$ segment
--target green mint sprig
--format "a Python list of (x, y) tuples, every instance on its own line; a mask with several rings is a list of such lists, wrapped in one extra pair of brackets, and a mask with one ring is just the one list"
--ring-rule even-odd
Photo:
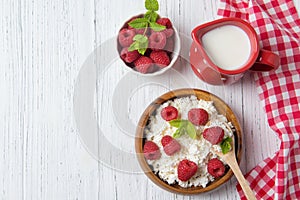
[(194, 126), (191, 122), (187, 120), (175, 119), (176, 120), (172, 120), (168, 123), (172, 126), (177, 128), (177, 129), (173, 135), (174, 138), (178, 138), (185, 134), (188, 134), (192, 139), (196, 139), (196, 130)]
[(157, 31), (161, 31), (165, 29), (166, 29), (166, 27), (157, 23), (156, 22), (158, 15), (156, 12), (159, 8), (159, 4), (157, 0), (145, 0), (145, 7), (147, 11), (144, 16), (145, 17), (135, 19), (128, 23), (132, 28), (139, 29), (145, 29), (144, 33), (136, 35), (133, 39), (134, 41), (130, 46), (127, 51), (132, 51), (137, 50), (140, 54), (144, 55), (148, 46), (149, 41), (148, 40), (147, 36), (145, 36), (147, 28), (150, 27), (152, 30)]
[(231, 145), (232, 139), (231, 137), (225, 137), (227, 138), (223, 139), (220, 145), (222, 150), (223, 155), (224, 154), (228, 153), (231, 149)]

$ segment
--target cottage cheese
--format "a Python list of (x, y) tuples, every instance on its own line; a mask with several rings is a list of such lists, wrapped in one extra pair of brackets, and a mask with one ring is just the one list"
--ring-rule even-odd
[[(202, 133), (204, 129), (213, 126), (219, 126), (224, 129), (225, 137), (233, 135), (232, 126), (225, 116), (219, 114), (214, 106), (212, 101), (198, 100), (196, 96), (190, 96), (188, 97), (183, 97), (172, 100), (166, 102), (157, 109), (156, 114), (151, 116), (147, 127), (145, 130), (146, 139), (155, 142), (159, 147), (162, 155), (160, 159), (156, 160), (147, 160), (148, 164), (152, 166), (156, 174), (170, 185), (177, 183), (182, 187), (200, 186), (205, 187), (209, 182), (214, 181), (214, 177), (209, 174), (207, 170), (207, 161), (218, 156), (212, 152), (212, 147), (216, 150), (221, 151), (220, 145), (213, 145), (202, 137)], [(177, 139), (181, 146), (181, 150), (175, 154), (171, 156), (166, 155), (160, 142), (163, 136), (168, 135), (172, 136), (177, 128), (171, 126), (161, 117), (160, 113), (163, 108), (171, 105), (178, 109), (179, 115), (181, 119), (188, 119), (188, 111), (193, 108), (203, 108), (209, 113), (209, 123), (204, 126), (195, 126), (199, 137), (196, 139), (192, 139), (186, 134)], [(187, 159), (193, 161), (198, 165), (198, 171), (191, 179), (185, 182), (178, 180), (177, 167), (179, 163), (182, 159)]]

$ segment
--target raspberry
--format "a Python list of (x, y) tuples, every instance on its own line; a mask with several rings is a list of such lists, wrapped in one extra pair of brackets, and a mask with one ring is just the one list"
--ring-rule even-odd
[(136, 34), (139, 34), (144, 35), (144, 32), (146, 36), (149, 30), (148, 27), (146, 31), (145, 29), (146, 28), (141, 28), (143, 29), (135, 29)]
[(172, 137), (168, 135), (165, 136), (161, 139), (161, 143), (163, 146), (165, 153), (169, 156), (170, 156), (176, 153), (181, 150), (181, 145), (179, 144), (177, 140)]
[(145, 28), (137, 29), (135, 29), (129, 26), (128, 28), (131, 29), (135, 30), (135, 33), (138, 34), (144, 35), (144, 32), (146, 36), (148, 33), (149, 31), (150, 33), (150, 29), (148, 27), (146, 31)]
[(164, 48), (165, 51), (172, 53), (174, 50), (174, 42), (173, 38), (168, 38), (166, 44)]
[(214, 127), (207, 128), (203, 131), (203, 135), (204, 139), (208, 140), (210, 143), (214, 145), (219, 143), (223, 140), (224, 134), (224, 130), (220, 127), (216, 126)]
[(167, 38), (168, 38), (172, 36), (174, 32), (174, 30), (173, 30), (171, 21), (167, 18), (161, 18), (157, 20), (157, 23), (161, 25), (166, 26), (166, 29), (160, 32), (166, 33), (165, 34)]
[(175, 119), (177, 119), (178, 115), (178, 111), (175, 107), (171, 106), (168, 106), (166, 107), (161, 110), (161, 115), (164, 120), (169, 121)]
[(144, 156), (146, 159), (151, 160), (156, 160), (160, 158), (161, 156), (161, 152), (160, 154), (159, 148), (156, 143), (155, 143), (151, 141), (146, 141), (144, 145), (144, 151), (143, 149)]
[(174, 140), (171, 136), (167, 135), (165, 136), (163, 136), (162, 140), (161, 138), (161, 143), (163, 147), (164, 147), (169, 144), (172, 140)]
[(174, 32), (175, 31), (171, 28), (169, 28), (164, 30), (161, 32), (165, 33), (166, 37), (169, 38), (172, 36), (173, 36)]
[(126, 47), (124, 48), (123, 48), (120, 54), (120, 55), (122, 59), (123, 60), (127, 63), (131, 63), (136, 60), (136, 59), (140, 57), (140, 55), (138, 51), (136, 50), (132, 51), (128, 51), (128, 48)]
[(123, 29), (119, 32), (118, 39), (119, 42), (122, 47), (128, 47), (133, 43), (133, 39), (135, 35), (135, 31), (134, 30), (130, 30), (130, 29), (125, 28)]
[(208, 173), (212, 175), (213, 177), (218, 178), (224, 175), (225, 171), (225, 167), (223, 163), (218, 159), (216, 158), (212, 158), (214, 159), (209, 160), (207, 166)]
[(153, 72), (154, 66), (153, 61), (149, 58), (145, 56), (142, 56), (140, 57), (136, 60), (134, 61), (134, 65), (137, 71), (138, 71), (144, 74)]
[(166, 28), (169, 28), (167, 29), (172, 28), (172, 24), (170, 20), (171, 19), (165, 18), (159, 18), (156, 22), (161, 25), (166, 26)]
[[(172, 28), (168, 28), (166, 29), (165, 29), (161, 31), (160, 32), (165, 34), (166, 36), (166, 38), (170, 38), (172, 35), (173, 37), (174, 31)], [(151, 34), (152, 33), (157, 31), (151, 30)]]
[(158, 67), (163, 68), (169, 65), (170, 63), (170, 59), (168, 55), (165, 51), (152, 51), (150, 55), (150, 57)]
[(162, 32), (152, 32), (149, 38), (149, 48), (156, 49), (163, 49), (165, 47), (166, 43), (166, 35)]
[(195, 125), (205, 125), (207, 123), (209, 116), (206, 110), (199, 108), (193, 108), (195, 109), (191, 109), (188, 113), (188, 118), (190, 122), (191, 122)]
[(133, 30), (134, 30), (136, 34), (140, 34), (143, 35), (145, 33), (146, 36), (149, 30), (148, 27), (146, 31), (145, 28), (137, 29), (136, 29), (128, 25), (128, 29)]
[(181, 161), (180, 161), (177, 169), (178, 175), (178, 179), (182, 181), (187, 181), (197, 172), (198, 168), (197, 164), (189, 160), (185, 159)]

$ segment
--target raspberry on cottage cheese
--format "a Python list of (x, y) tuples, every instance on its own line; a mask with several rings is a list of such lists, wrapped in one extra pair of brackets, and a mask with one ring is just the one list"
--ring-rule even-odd
[[(206, 187), (208, 183), (213, 181), (216, 179), (211, 175), (210, 175), (207, 169), (207, 164), (209, 160), (218, 157), (212, 150), (222, 151), (219, 144), (213, 145), (202, 136), (203, 131), (207, 128), (217, 126), (221, 127), (224, 131), (224, 138), (233, 136), (233, 127), (230, 121), (229, 123), (226, 117), (218, 113), (212, 101), (198, 100), (197, 97), (192, 95), (193, 96), (182, 97), (167, 101), (157, 109), (154, 115), (150, 116), (149, 121), (144, 133), (147, 141), (152, 141), (158, 145), (162, 156), (156, 160), (147, 160), (148, 164), (152, 166), (155, 173), (163, 180), (170, 184), (179, 184), (180, 186), (185, 188), (195, 186), (199, 186)], [(196, 139), (192, 139), (188, 134), (184, 134), (176, 139), (182, 148), (177, 152), (171, 156), (168, 156), (164, 151), (164, 149), (161, 143), (162, 138), (167, 135), (173, 136), (177, 128), (171, 126), (168, 121), (164, 120), (161, 115), (161, 110), (168, 106), (174, 106), (178, 111), (178, 117), (184, 120), (188, 120), (188, 113), (191, 109), (200, 108), (206, 110), (209, 116), (208, 123), (204, 125), (195, 126), (197, 135)], [(196, 173), (187, 181), (182, 181), (178, 179), (178, 174), (177, 169), (179, 162), (186, 159), (197, 164), (198, 168)]]

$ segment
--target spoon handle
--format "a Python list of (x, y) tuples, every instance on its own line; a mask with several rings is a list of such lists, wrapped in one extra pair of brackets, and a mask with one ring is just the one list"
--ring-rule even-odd
[(227, 164), (229, 165), (236, 177), (241, 186), (244, 193), (248, 200), (256, 200), (256, 198), (246, 179), (245, 179), (243, 175), (234, 156), (234, 157), (227, 157)]

